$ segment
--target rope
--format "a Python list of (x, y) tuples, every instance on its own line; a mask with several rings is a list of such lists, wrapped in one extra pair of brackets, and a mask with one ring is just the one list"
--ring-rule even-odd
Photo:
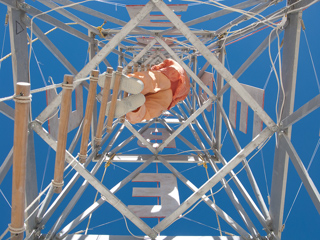
[(64, 89), (73, 90), (73, 84), (66, 83), (62, 83), (62, 88)]
[(3, 98), (0, 98), (0, 102), (6, 101), (14, 99), (14, 95), (6, 97)]
[[(124, 219), (122, 218), (122, 217), (115, 220), (110, 221), (106, 223), (102, 224), (99, 225), (88, 229), (88, 230), (92, 230), (99, 227), (104, 226), (111, 223)], [(75, 233), (76, 234), (81, 233), (85, 231), (86, 230), (81, 230)]]
[(9, 230), (11, 233), (16, 235), (20, 234), (24, 232), (26, 228), (25, 229), (25, 224), (23, 227), (19, 228), (15, 228), (10, 225), (12, 224), (9, 224)]
[(132, 172), (128, 170), (113, 163), (114, 166), (119, 168), (129, 173), (133, 173)]
[[(5, 27), (3, 39), (3, 41), (1, 53), (0, 69), (1, 71), (2, 60), (3, 54), (5, 43), (6, 37), (6, 33), (8, 24), (6, 22)], [(6, 20), (8, 16), (9, 16), (7, 13), (6, 18)]]
[(49, 145), (48, 148), (46, 160), (44, 169), (43, 174), (41, 185), (40, 190), (41, 193), (43, 185), (46, 172), (48, 160), (49, 160), (50, 152), (51, 147)]
[[(219, 229), (215, 228), (205, 224), (189, 218), (187, 217), (182, 217), (185, 219), (189, 221), (195, 222), (196, 223), (200, 225), (202, 225), (215, 230), (220, 231)], [(225, 231), (221, 231), (228, 235), (233, 236), (235, 235), (233, 234)]]
[(194, 168), (198, 167), (198, 165), (191, 167), (182, 171), (179, 172), (182, 173), (190, 170)]
[[(273, 68), (271, 67), (268, 77), (263, 88), (264, 92), (265, 91), (270, 79), (271, 75), (273, 71)], [(274, 63), (277, 61), (279, 54), (277, 54), (277, 55), (273, 62)]]
[(60, 182), (55, 182), (53, 179), (52, 182), (51, 181), (53, 187), (60, 188), (58, 187), (63, 187), (64, 185), (64, 181), (63, 181), (59, 183)]
[(127, 223), (126, 218), (123, 214), (122, 214), (124, 221), (125, 219), (125, 224), (128, 231), (133, 237), (140, 239), (144, 239), (144, 237), (140, 237), (133, 234), (130, 230)]
[(11, 209), (12, 207), (7, 199), (1, 189), (0, 188), (0, 192), (10, 207)]
[(89, 80), (93, 82), (98, 82), (98, 77), (96, 77), (90, 76)]
[(44, 76), (40, 66), (40, 64), (36, 56), (34, 49), (32, 47), (32, 51), (37, 64), (38, 68), (40, 72), (41, 77), (45, 86), (47, 86), (47, 84), (44, 78)]
[(307, 37), (306, 32), (304, 27), (303, 30), (304, 34), (308, 49), (310, 57), (312, 64), (312, 65), (314, 72), (318, 88), (320, 94), (320, 85), (316, 70), (313, 59), (310, 48)]
[(15, 95), (13, 98), (14, 101), (18, 103), (30, 103), (31, 101), (31, 97), (32, 99), (31, 95), (27, 96)]

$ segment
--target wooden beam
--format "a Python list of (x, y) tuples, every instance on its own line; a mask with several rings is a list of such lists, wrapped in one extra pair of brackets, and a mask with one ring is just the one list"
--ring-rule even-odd
[(95, 143), (98, 147), (101, 143), (101, 140), (103, 127), (106, 111), (107, 104), (110, 93), (110, 89), (111, 81), (112, 76), (113, 68), (109, 67), (107, 69), (107, 73), (105, 79), (102, 98), (99, 115), (98, 122), (96, 136), (95, 141)]
[(89, 91), (87, 99), (86, 109), (84, 121), (83, 130), (80, 148), (79, 159), (80, 163), (84, 163), (86, 159), (87, 155), (87, 148), (89, 137), (93, 111), (94, 103), (96, 95), (96, 91), (99, 73), (99, 71), (94, 69), (91, 73)]
[(113, 89), (113, 91), (111, 103), (108, 115), (107, 124), (107, 132), (110, 133), (112, 129), (112, 124), (115, 112), (116, 105), (118, 94), (120, 84), (120, 80), (122, 73), (123, 68), (122, 66), (118, 66), (117, 70), (114, 84)]
[(63, 179), (64, 166), (66, 146), (67, 137), (68, 129), (68, 125), (72, 98), (73, 82), (73, 77), (70, 75), (65, 75), (64, 80), (62, 86), (63, 90), (62, 91), (62, 96), (60, 116), (58, 135), (57, 147), (55, 163), (54, 178), (52, 182), (54, 189), (53, 191), (56, 193), (60, 193), (64, 184)]
[(25, 229), (24, 226), (24, 210), (25, 206), (26, 184), (26, 166), (27, 146), (28, 124), (28, 119), (31, 99), (30, 92), (30, 84), (23, 82), (19, 82), (16, 84), (15, 109), (14, 135), (13, 158), (12, 188), (12, 201), (11, 224), (9, 225), (9, 229), (11, 233), (11, 239), (19, 240), (23, 238)]

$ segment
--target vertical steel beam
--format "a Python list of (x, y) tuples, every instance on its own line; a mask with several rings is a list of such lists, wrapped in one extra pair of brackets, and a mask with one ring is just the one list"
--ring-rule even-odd
[[(33, 130), (29, 127), (28, 134), (27, 158), (26, 175), (26, 206), (29, 206), (38, 196), (37, 172), (36, 165), (35, 150)], [(36, 214), (33, 214), (32, 217), (28, 217), (28, 219), (26, 223), (26, 234), (29, 235), (34, 228), (36, 224)], [(37, 204), (35, 204), (31, 207), (27, 209), (29, 210), (25, 213), (27, 217), (28, 216), (35, 212), (36, 213)], [(37, 202), (39, 203), (39, 199)]]
[[(295, 95), (296, 79), (298, 63), (299, 43), (300, 43), (301, 25), (302, 11), (298, 11), (287, 15), (288, 23), (284, 33), (282, 67), (282, 83), (285, 94), (284, 96), (280, 90), (279, 109), (278, 113), (280, 117), (279, 121), (280, 121), (290, 115), (293, 111)], [(277, 144), (275, 151), (271, 191), (270, 208), (270, 212), (272, 228), (276, 236), (281, 237), (285, 197), (288, 167), (288, 155), (285, 149), (281, 143)], [(283, 131), (284, 133), (290, 140), (291, 136), (292, 127), (289, 127)], [(288, 1), (288, 5), (290, 4), (297, 1)]]
[[(10, 41), (12, 57), (12, 62), (13, 80), (14, 88), (16, 87), (16, 83), (20, 81), (21, 82), (29, 82), (29, 67), (27, 37), (27, 26), (23, 23), (22, 19), (26, 16), (24, 12), (8, 7), (9, 21), (10, 37)], [(15, 2), (19, 3), (24, 1), (20, 0)]]
[[(215, 146), (215, 147), (219, 153), (221, 149), (221, 140), (222, 122), (222, 118), (221, 113), (219, 108), (216, 108), (215, 136), (216, 141)], [(224, 84), (224, 80), (221, 74), (217, 73), (217, 90), (216, 88), (217, 93), (221, 90)], [(222, 46), (221, 46), (219, 54), (219, 60), (224, 66), (225, 60), (225, 48)], [(219, 102), (223, 107), (223, 96), (221, 96), (217, 98), (217, 102)]]

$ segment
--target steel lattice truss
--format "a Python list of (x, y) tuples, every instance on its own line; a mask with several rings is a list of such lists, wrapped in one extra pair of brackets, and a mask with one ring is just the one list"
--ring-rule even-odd
[[(0, 0), (8, 9), (12, 55), (13, 83), (30, 82), (29, 75), (28, 57), (30, 36), (35, 35), (65, 68), (65, 74), (73, 75), (73, 92), (77, 92), (76, 112), (71, 113), (72, 125), (69, 129), (65, 161), (69, 166), (65, 171), (65, 175), (73, 168), (72, 176), (65, 177), (62, 193), (54, 193), (57, 186), (49, 184), (42, 199), (38, 195), (36, 165), (45, 158), (35, 160), (34, 132), (38, 140), (57, 151), (58, 113), (62, 98), (62, 91), (56, 96), (53, 89), (62, 85), (51, 85), (30, 93), (34, 95), (41, 91), (47, 91), (48, 105), (43, 107), (37, 115), (33, 110), (29, 120), (27, 167), (26, 204), (26, 231), (20, 230), (11, 239), (20, 239), (24, 236), (28, 239), (80, 239), (74, 230), (93, 213), (98, 214), (101, 206), (110, 204), (142, 231), (141, 235), (154, 239), (164, 239), (156, 236), (165, 230), (202, 199), (202, 204), (207, 204), (207, 214), (217, 215), (234, 235), (223, 238), (208, 237), (208, 239), (281, 239), (285, 194), (289, 157), (297, 171), (316, 209), (320, 214), (320, 195), (291, 141), (291, 129), (294, 124), (320, 106), (320, 96), (318, 95), (293, 112), (301, 24), (302, 10), (318, 2), (309, 0), (289, 1), (285, 6), (277, 5), (278, 0), (249, 0), (227, 7), (217, 2), (207, 2), (208, 6), (213, 3), (217, 10), (184, 23), (175, 12), (187, 11), (188, 3), (170, 5), (161, 0), (146, 1), (141, 5), (127, 7), (132, 20), (126, 22), (90, 8), (85, 4), (75, 4), (68, 0), (39, 0), (35, 3), (16, 0)], [(79, 160), (79, 140), (84, 137), (85, 121), (88, 94), (94, 78), (88, 76), (96, 69), (119, 65), (124, 67), (123, 72), (129, 71), (131, 66), (137, 71), (166, 59), (173, 58), (185, 69), (191, 80), (191, 91), (186, 99), (159, 117), (148, 122), (133, 125), (123, 118), (113, 119), (111, 131), (107, 132), (105, 122), (100, 145), (95, 140), (102, 97), (102, 92), (98, 91), (94, 98), (92, 114), (88, 117), (92, 119), (88, 150), (83, 165)], [(183, 184), (192, 191), (171, 214), (152, 226), (137, 216), (116, 193), (148, 167), (155, 163), (164, 166)], [(282, 54), (283, 61), (278, 113), (276, 117), (265, 111), (261, 97), (265, 92), (241, 83), (237, 80), (256, 60), (281, 33), (283, 37)], [(248, 161), (264, 147), (272, 136), (277, 136), (274, 157), (270, 202), (267, 206)], [(269, 30), (266, 38), (260, 42), (257, 48), (249, 50), (252, 54), (246, 59), (235, 73), (231, 74), (225, 65), (226, 46), (265, 27)], [(65, 49), (58, 46), (46, 31), (47, 23), (63, 31), (63, 41), (67, 42), (71, 36), (89, 44), (89, 60), (83, 68), (73, 66)], [(114, 163), (121, 162), (136, 162), (138, 167), (112, 188), (108, 187), (95, 176), (104, 162)], [(198, 187), (178, 169), (177, 164), (208, 164), (209, 176)], [(194, 30), (191, 26), (222, 17), (237, 11), (237, 17), (213, 31), (204, 29)], [(241, 104), (240, 130), (246, 131), (247, 125), (255, 127), (252, 140), (242, 140), (235, 129), (236, 107), (238, 100)], [(86, 197), (86, 190), (89, 185), (101, 194), (94, 203), (87, 206), (77, 205), (78, 200)], [(212, 190), (224, 191), (234, 207), (230, 210), (224, 206), (224, 202), (212, 199)], [(0, 184), (12, 165), (13, 153), (12, 149), (0, 167)], [(0, 112), (13, 119), (13, 109), (1, 101)], [(248, 123), (245, 117), (248, 106), (255, 113), (254, 123)], [(106, 22), (99, 29), (90, 22), (89, 15)], [(229, 146), (224, 144), (222, 129), (226, 129), (232, 142)], [(70, 220), (69, 214), (76, 207), (81, 214)], [(231, 157), (223, 152), (228, 148), (237, 150)], [(130, 236), (104, 238), (109, 239), (135, 239)], [(180, 155), (174, 148), (181, 148), (186, 152)], [(122, 92), (113, 92), (112, 95), (122, 98)], [(222, 103), (230, 96), (230, 106)], [(161, 17), (149, 14), (152, 12), (161, 12)], [(239, 169), (245, 171), (245, 175), (237, 175)], [(41, 103), (33, 101), (30, 109)], [(122, 149), (126, 149), (129, 153), (119, 155)], [(81, 239), (90, 238), (95, 236), (83, 235)], [(232, 28), (243, 23), (236, 31)], [(54, 213), (60, 208), (59, 216)], [(162, 137), (155, 137), (158, 131)], [(210, 70), (216, 71), (216, 77)], [(49, 227), (43, 230), (50, 221)], [(241, 196), (240, 202), (236, 195)], [(117, 58), (110, 56), (116, 54)]]

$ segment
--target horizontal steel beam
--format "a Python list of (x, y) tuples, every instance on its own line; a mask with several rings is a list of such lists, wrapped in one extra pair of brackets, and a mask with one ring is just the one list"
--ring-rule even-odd
[[(146, 240), (148, 240), (148, 238), (144, 238), (144, 236), (138, 236), (136, 237), (132, 236), (125, 236), (105, 235), (85, 235), (75, 234), (73, 235), (69, 235), (64, 239), (67, 240), (80, 240), (78, 239), (85, 240), (136, 240), (137, 238), (138, 237)], [(154, 239), (156, 240), (193, 240), (197, 239), (206, 240), (244, 240), (242, 237), (238, 236), (159, 236)]]
[[(112, 162), (140, 163), (143, 162), (147, 161), (149, 158), (153, 156), (154, 155), (148, 154), (130, 155), (126, 155), (120, 154), (122, 155), (117, 155), (113, 158)], [(170, 163), (201, 163), (202, 161), (198, 156), (190, 155), (167, 155), (163, 156), (163, 158)], [(160, 162), (160, 161), (156, 159), (154, 162)], [(108, 159), (105, 160), (108, 161)]]

